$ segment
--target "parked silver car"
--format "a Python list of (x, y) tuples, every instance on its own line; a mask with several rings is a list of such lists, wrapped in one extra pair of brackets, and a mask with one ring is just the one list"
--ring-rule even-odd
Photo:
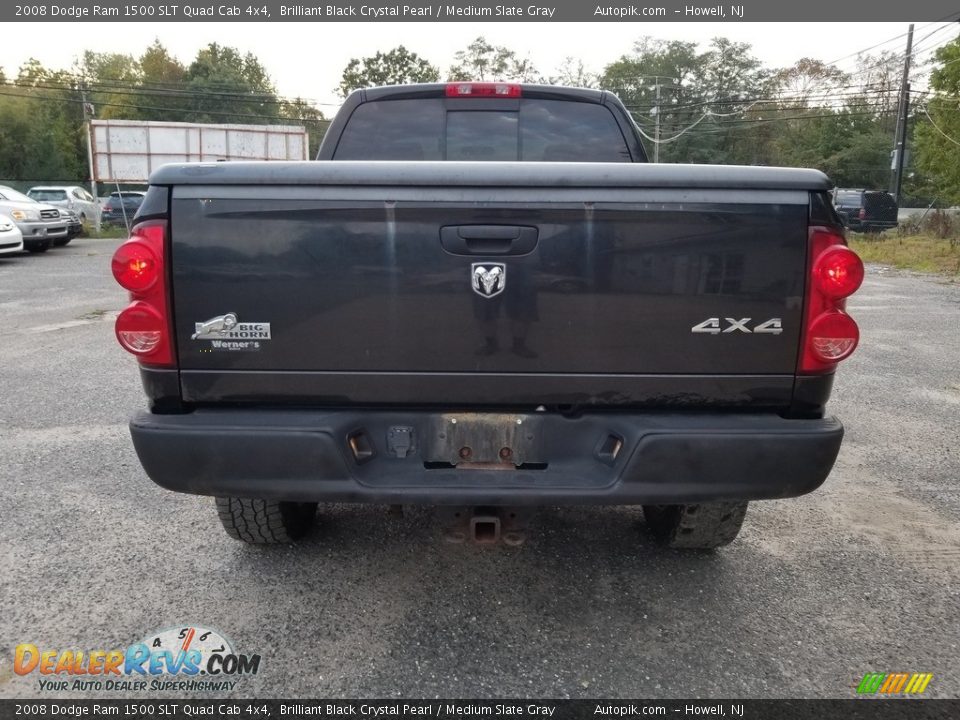
[(100, 206), (97, 200), (85, 188), (78, 186), (45, 186), (34, 186), (27, 191), (27, 196), (39, 202), (63, 208), (76, 214), (84, 226), (90, 226), (98, 221), (100, 214)]
[(60, 209), (49, 205), (39, 203), (27, 196), (7, 186), (0, 186), (0, 213), (9, 216), (21, 231), (25, 249), (31, 252), (40, 253), (45, 252), (57, 241), (69, 241), (69, 219), (61, 216)]

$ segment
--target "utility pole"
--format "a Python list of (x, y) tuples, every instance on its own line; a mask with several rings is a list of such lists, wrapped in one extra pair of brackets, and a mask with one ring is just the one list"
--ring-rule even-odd
[(899, 205), (900, 203), (906, 152), (910, 86), (909, 79), (910, 64), (912, 52), (914, 24), (909, 25), (901, 88), (900, 91), (893, 157), (890, 190)]
[(87, 101), (86, 82), (81, 82), (80, 88), (84, 121), (86, 128), (86, 140), (88, 156), (88, 164), (90, 176), (91, 192), (97, 207), (97, 211), (94, 220), (94, 227), (98, 233), (101, 229), (101, 213), (96, 180), (93, 151), (94, 140), (92, 127), (89, 121), (95, 113), (92, 104)]
[(656, 82), (655, 130), (654, 157), (654, 163), (659, 163), (659, 156), (661, 121), (661, 101), (659, 77), (657, 77)]

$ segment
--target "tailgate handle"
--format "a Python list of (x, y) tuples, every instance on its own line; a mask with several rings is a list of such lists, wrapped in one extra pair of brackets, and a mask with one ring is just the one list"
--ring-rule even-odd
[(497, 225), (462, 225), (460, 226), (446, 226), (440, 228), (441, 244), (446, 252), (456, 255), (525, 255), (533, 251), (538, 243), (538, 227)]

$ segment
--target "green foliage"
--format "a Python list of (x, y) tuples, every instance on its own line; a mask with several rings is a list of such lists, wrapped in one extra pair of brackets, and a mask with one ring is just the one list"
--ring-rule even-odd
[[(0, 178), (33, 182), (55, 179), (85, 181), (88, 173), (85, 114), (100, 119), (118, 119), (253, 124), (303, 124), (310, 134), (311, 158), (315, 153), (327, 125), (321, 112), (301, 98), (279, 98), (265, 68), (254, 55), (214, 43), (200, 50), (189, 67), (182, 64), (157, 40), (138, 58), (126, 54), (85, 51), (70, 72), (45, 68), (39, 61), (30, 58), (20, 68), (14, 84), (4, 84), (8, 91), (0, 96)], [(7, 82), (0, 72), (0, 83)]]
[(858, 71), (852, 75), (812, 58), (802, 58), (790, 67), (768, 70), (753, 56), (750, 45), (716, 37), (702, 52), (695, 43), (644, 38), (636, 43), (632, 52), (605, 67), (601, 85), (619, 94), (649, 140), (660, 117), (660, 162), (689, 162), (800, 166), (820, 168), (840, 186), (887, 187), (902, 58), (893, 53), (858, 57)]
[[(178, 95), (176, 91), (183, 89), (186, 79), (186, 69), (180, 61), (172, 56), (157, 39), (139, 58), (139, 87), (152, 93), (141, 97), (145, 107), (134, 110), (137, 119), (148, 120), (190, 121), (189, 113), (190, 101), (182, 95)], [(158, 105), (161, 109), (146, 109)]]
[[(569, 56), (553, 74), (542, 76), (527, 57), (478, 37), (457, 54), (446, 76), (452, 80), (541, 82), (613, 90), (623, 101), (650, 142), (659, 120), (660, 161), (807, 166), (825, 170), (839, 186), (887, 187), (902, 58), (896, 51), (858, 57), (856, 70), (848, 74), (815, 58), (803, 58), (787, 68), (764, 68), (748, 44), (715, 37), (705, 48), (693, 42), (640, 38), (629, 53), (606, 65), (599, 75), (590, 72), (580, 60)], [(13, 179), (86, 178), (84, 102), (95, 117), (242, 124), (297, 123), (309, 128), (312, 158), (327, 125), (321, 112), (306, 100), (279, 97), (268, 72), (255, 56), (215, 42), (199, 50), (190, 63), (183, 64), (157, 40), (139, 56), (86, 50), (70, 71), (50, 70), (32, 58), (22, 65), (12, 83), (0, 72), (7, 93), (0, 95), (0, 177)], [(903, 191), (912, 198), (936, 198), (942, 203), (960, 203), (960, 38), (938, 49), (928, 102), (916, 93), (910, 132), (916, 161), (909, 170)], [(345, 96), (357, 87), (439, 81), (441, 70), (401, 45), (365, 58), (354, 58), (346, 65), (338, 91)]]
[(354, 90), (367, 87), (415, 83), (436, 82), (440, 76), (440, 70), (416, 54), (407, 50), (404, 46), (400, 45), (386, 53), (377, 52), (374, 56), (360, 59), (352, 58), (344, 69), (342, 79), (338, 89), (341, 95), (345, 97)]
[(694, 42), (664, 41), (646, 37), (636, 43), (632, 54), (624, 56), (605, 68), (601, 85), (615, 92), (626, 104), (645, 133), (652, 138), (659, 114), (662, 141), (660, 159), (667, 162), (766, 162), (766, 155), (757, 155), (755, 142), (743, 149), (737, 134), (729, 128), (723, 116), (745, 112), (754, 98), (765, 96), (770, 75), (752, 54), (749, 45), (716, 37), (703, 53)]
[[(911, 223), (912, 227), (905, 228), (905, 232), (895, 234), (888, 232), (878, 236), (855, 234), (848, 235), (849, 244), (865, 262), (883, 264), (923, 272), (938, 273), (960, 280), (960, 245), (957, 240), (956, 219), (942, 214), (932, 215), (922, 223)], [(918, 224), (930, 227), (916, 227)]]
[(86, 160), (83, 150), (82, 114), (78, 95), (68, 87), (62, 87), (64, 73), (47, 71), (37, 60), (30, 59), (21, 67), (14, 85), (9, 87), (11, 95), (0, 96), (0, 178), (39, 180), (50, 178), (72, 178), (82, 175)]
[(236, 49), (212, 43), (199, 51), (195, 59), (187, 69), (184, 78), (185, 90), (191, 93), (190, 104), (190, 122), (223, 123), (228, 122), (255, 124), (257, 117), (277, 115), (277, 101), (276, 92), (265, 69), (251, 52), (242, 56)]
[(915, 133), (917, 166), (923, 172), (931, 193), (942, 203), (960, 204), (960, 37), (952, 42), (939, 48), (936, 55), (938, 66), (931, 75), (930, 86), (936, 93), (926, 105), (926, 112), (921, 117)]

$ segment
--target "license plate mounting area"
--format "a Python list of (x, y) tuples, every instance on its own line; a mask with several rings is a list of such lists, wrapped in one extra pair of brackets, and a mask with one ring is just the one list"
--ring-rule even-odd
[(542, 419), (534, 415), (505, 413), (448, 413), (432, 418), (429, 439), (424, 449), (425, 461), (429, 464), (452, 466), (462, 469), (488, 469), (511, 470), (526, 466), (544, 465), (546, 461), (540, 452)]

